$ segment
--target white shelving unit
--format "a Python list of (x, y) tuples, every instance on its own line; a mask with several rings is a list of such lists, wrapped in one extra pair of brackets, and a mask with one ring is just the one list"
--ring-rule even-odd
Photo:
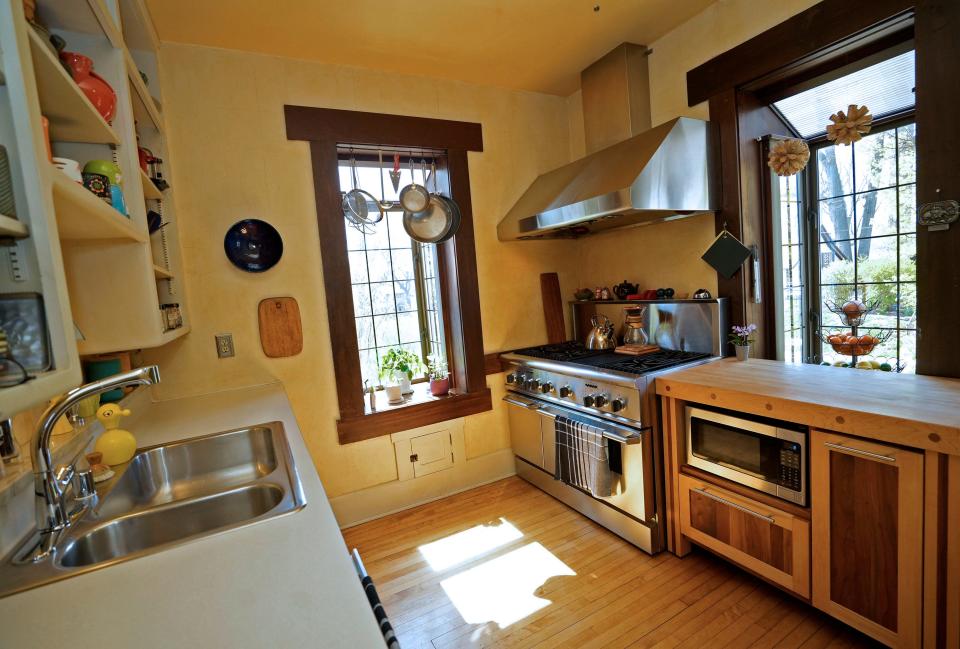
[[(189, 332), (188, 310), (180, 279), (183, 275), (172, 187), (162, 192), (139, 164), (138, 145), (162, 159), (165, 173), (169, 176), (159, 80), (158, 41), (143, 0), (37, 0), (37, 20), (67, 43), (66, 49), (92, 58), (95, 72), (111, 85), (117, 96), (116, 113), (108, 124), (64, 68), (44, 35), (24, 18), (22, 0), (0, 0), (0, 40), (3, 44), (0, 93), (0, 144), (6, 147), (14, 177), (17, 215), (0, 215), (0, 239), (12, 241), (28, 279), (18, 281), (0, 276), (0, 293), (42, 293), (51, 351), (51, 368), (22, 386), (0, 388), (0, 418), (12, 415), (80, 382), (80, 356), (160, 346)], [(111, 160), (121, 167), (125, 215), (50, 164), (41, 117), (47, 117), (53, 155), (80, 161)], [(167, 331), (160, 304), (179, 303), (184, 326)], [(148, 232), (148, 209), (160, 213), (164, 227), (152, 234)]]

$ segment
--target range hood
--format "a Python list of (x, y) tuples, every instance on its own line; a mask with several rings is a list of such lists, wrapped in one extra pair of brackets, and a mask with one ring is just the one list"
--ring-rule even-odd
[(623, 44), (581, 74), (586, 145), (592, 154), (539, 176), (498, 225), (498, 237), (501, 241), (548, 238), (573, 238), (611, 229), (656, 223), (719, 209), (719, 185), (716, 155), (717, 134), (711, 123), (691, 118), (678, 118), (649, 129), (649, 98), (647, 86), (646, 49), (639, 45)]

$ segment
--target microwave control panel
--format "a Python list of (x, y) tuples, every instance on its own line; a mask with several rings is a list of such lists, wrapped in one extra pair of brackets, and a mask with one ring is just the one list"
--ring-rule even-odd
[(778, 484), (791, 490), (798, 491), (802, 490), (802, 472), (804, 468), (801, 461), (801, 446), (795, 442), (783, 441), (780, 452), (780, 473)]

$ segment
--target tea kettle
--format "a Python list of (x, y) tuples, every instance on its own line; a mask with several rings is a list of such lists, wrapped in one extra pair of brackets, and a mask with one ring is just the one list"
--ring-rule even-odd
[(616, 340), (614, 336), (614, 326), (610, 320), (605, 315), (599, 314), (594, 314), (591, 319), (591, 324), (593, 327), (588, 334), (585, 345), (587, 349), (596, 350), (612, 349), (616, 347)]

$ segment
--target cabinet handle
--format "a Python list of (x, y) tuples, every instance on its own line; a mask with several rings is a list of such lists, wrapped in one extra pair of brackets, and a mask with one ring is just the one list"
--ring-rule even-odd
[(704, 489), (696, 488), (692, 488), (691, 491), (699, 494), (733, 508), (748, 514), (766, 521), (772, 524), (776, 524), (775, 518), (772, 516), (762, 514), (754, 511), (742, 505), (728, 500), (708, 492)]
[(829, 442), (823, 442), (826, 447), (860, 455), (874, 459), (894, 463), (898, 460), (894, 457), (875, 453)]

